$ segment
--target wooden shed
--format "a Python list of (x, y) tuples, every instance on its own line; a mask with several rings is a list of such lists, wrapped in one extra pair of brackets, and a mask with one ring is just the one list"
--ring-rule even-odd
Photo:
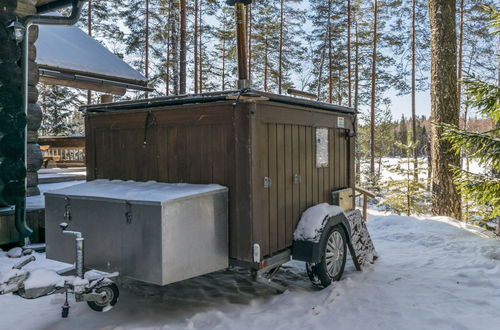
[(347, 188), (354, 189), (355, 110), (349, 108), (298, 98), (247, 90), (208, 94), (172, 97), (85, 106), (86, 120), (87, 180), (112, 179), (145, 181), (201, 183), (216, 183), (229, 187), (229, 222), (230, 256), (232, 260), (252, 262), (252, 245), (259, 244), (263, 258), (292, 247), (293, 233), (303, 211), (309, 207), (324, 202), (332, 203), (332, 191)]

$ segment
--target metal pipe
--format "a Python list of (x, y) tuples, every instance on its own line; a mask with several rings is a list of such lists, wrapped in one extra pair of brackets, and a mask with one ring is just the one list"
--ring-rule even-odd
[(77, 237), (75, 241), (76, 243), (76, 253), (75, 266), (77, 274), (77, 276), (83, 279), (84, 277), (84, 252), (83, 254), (84, 248), (84, 238), (80, 237)]
[(247, 44), (246, 21), (246, 7), (245, 3), (241, 2), (236, 2), (235, 5), (236, 30), (237, 44), (238, 66), (238, 89), (249, 88), (250, 86), (250, 81), (248, 75), (248, 57)]
[[(28, 98), (29, 62), (29, 30), (31, 26), (35, 24), (44, 25), (73, 25), (78, 21), (81, 11), (82, 6), (88, 0), (65, 0), (56, 2), (50, 9), (56, 9), (56, 6), (67, 6), (70, 2), (72, 5), (72, 10), (70, 16), (66, 17), (62, 16), (43, 16), (37, 15), (29, 16), (24, 20), (25, 28), (25, 35), (23, 43), (23, 56), (22, 60), (23, 66), (23, 106), (26, 118), (28, 117)], [(15, 218), (15, 226), (19, 233), (21, 242), (26, 245), (29, 244), (29, 237), (33, 231), (26, 225), (26, 193), (24, 198), (16, 203)], [(24, 135), (24, 160), (25, 166), (27, 169), (27, 126), (25, 126)], [(27, 179), (24, 179), (25, 190), (27, 190)], [(45, 11), (39, 8), (38, 12)]]
[(287, 91), (288, 94), (295, 96), (299, 96), (308, 98), (316, 100), (318, 98), (317, 94), (311, 93), (304, 91), (299, 90), (291, 88), (290, 87)]

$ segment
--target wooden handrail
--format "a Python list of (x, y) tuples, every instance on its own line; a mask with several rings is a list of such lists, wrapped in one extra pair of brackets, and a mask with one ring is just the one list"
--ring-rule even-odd
[(363, 218), (366, 222), (367, 218), (367, 207), (368, 197), (373, 198), (377, 197), (376, 196), (375, 194), (363, 188), (357, 186), (356, 185), (355, 190), (359, 192), (363, 195)]

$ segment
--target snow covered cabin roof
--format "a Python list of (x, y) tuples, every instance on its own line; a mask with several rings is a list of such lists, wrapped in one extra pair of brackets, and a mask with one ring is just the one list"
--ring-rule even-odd
[(39, 36), (35, 44), (37, 48), (37, 54), (36, 61), (39, 67), (40, 75), (40, 81), (51, 84), (55, 84), (85, 89), (90, 89), (118, 95), (123, 95), (127, 89), (132, 89), (148, 91), (152, 91), (147, 85), (148, 80), (140, 73), (134, 69), (96, 40), (89, 36), (79, 28), (75, 26), (54, 26), (40, 25), (39, 30)]

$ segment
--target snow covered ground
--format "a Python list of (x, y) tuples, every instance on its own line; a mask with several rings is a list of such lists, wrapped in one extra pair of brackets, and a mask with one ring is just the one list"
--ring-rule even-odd
[[(0, 296), (0, 329), (261, 329), (492, 329), (500, 329), (500, 242), (476, 228), (445, 218), (421, 218), (386, 215), (372, 210), (368, 226), (380, 257), (373, 266), (362, 272), (355, 272), (352, 262), (348, 264), (342, 280), (323, 290), (313, 288), (306, 276), (304, 265), (299, 262), (291, 262), (278, 274), (278, 279), (289, 286), (289, 292), (277, 295), (262, 285), (251, 282), (246, 273), (223, 271), (160, 288), (152, 286), (127, 283), (122, 287), (120, 301), (109, 313), (98, 313), (91, 310), (83, 303), (71, 302), (70, 318), (64, 320), (59, 317), (63, 296), (44, 297), (36, 300), (25, 300), (13, 295)], [(41, 267), (59, 268), (62, 264), (44, 259), (43, 254), (36, 254), (38, 261), (30, 269)], [(0, 273), (6, 271), (16, 260), (8, 259), (4, 252), (0, 252)]]

